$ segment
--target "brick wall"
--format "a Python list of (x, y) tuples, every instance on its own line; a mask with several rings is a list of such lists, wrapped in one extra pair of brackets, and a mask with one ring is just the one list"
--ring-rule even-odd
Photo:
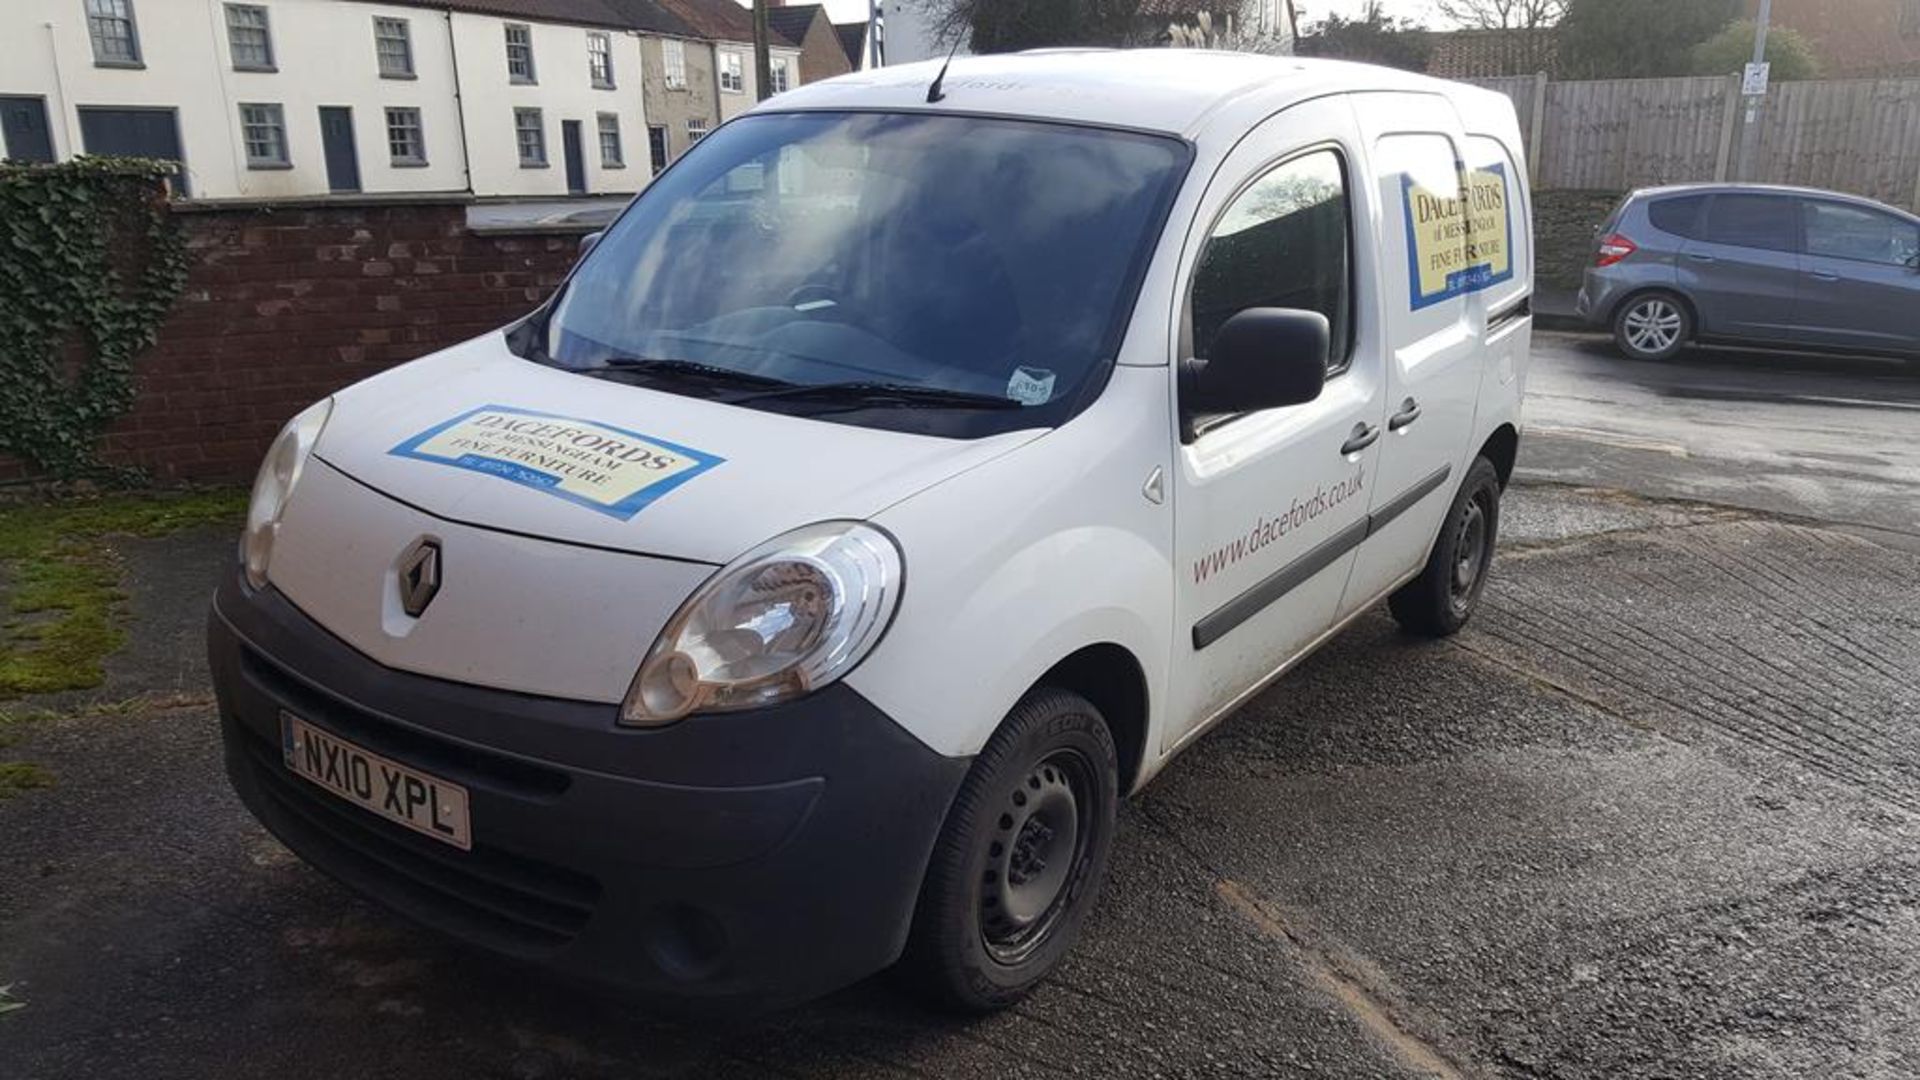
[[(136, 362), (138, 402), (105, 436), (106, 459), (143, 468), (159, 483), (248, 481), (279, 426), (299, 409), (348, 383), (498, 327), (533, 308), (560, 281), (575, 258), (580, 232), (480, 234), (467, 230), (464, 204), (429, 202), (192, 208), (178, 211), (193, 256), (188, 282), (155, 347)], [(27, 478), (22, 464), (0, 458), (0, 481)]]

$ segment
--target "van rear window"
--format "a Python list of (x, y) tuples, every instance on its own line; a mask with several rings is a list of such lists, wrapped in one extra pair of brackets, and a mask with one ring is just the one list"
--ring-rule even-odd
[(1649, 219), (1654, 227), (1671, 234), (1691, 239), (1703, 238), (1704, 232), (1700, 223), (1708, 197), (1703, 194), (1663, 199), (1653, 202), (1648, 209)]

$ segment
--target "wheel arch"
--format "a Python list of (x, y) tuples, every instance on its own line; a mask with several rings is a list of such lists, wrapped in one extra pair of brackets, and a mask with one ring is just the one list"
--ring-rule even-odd
[(1504, 491), (1510, 482), (1516, 465), (1519, 440), (1519, 430), (1510, 422), (1503, 422), (1488, 437), (1478, 451), (1478, 456), (1487, 458), (1494, 466), (1499, 476), (1501, 487)]
[(1144, 768), (1150, 716), (1150, 701), (1146, 670), (1128, 648), (1110, 641), (1083, 646), (1057, 662), (1038, 678), (1033, 687), (1048, 686), (1080, 694), (1099, 709), (1114, 740), (1119, 769), (1119, 789), (1123, 795), (1132, 792)]

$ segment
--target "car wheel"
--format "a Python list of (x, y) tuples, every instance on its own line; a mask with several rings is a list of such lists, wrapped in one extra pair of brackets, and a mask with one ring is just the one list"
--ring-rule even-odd
[(1671, 293), (1655, 292), (1631, 297), (1615, 314), (1613, 332), (1617, 347), (1631, 359), (1661, 362), (1673, 358), (1685, 347), (1693, 333), (1692, 318), (1685, 303)]
[(1080, 695), (1044, 687), (1031, 692), (1014, 709), (971, 766), (940, 834), (922, 887), (901, 972), (940, 1004), (967, 1011), (986, 1011), (1010, 1006), (1044, 978), (1069, 950), (1104, 877), (1112, 841), (1118, 797), (1117, 757), (1111, 735), (1098, 709)]
[(1449, 511), (1422, 574), (1390, 596), (1389, 609), (1405, 631), (1422, 636), (1443, 637), (1457, 633), (1471, 618), (1485, 585), (1491, 565), (1498, 529), (1501, 487), (1497, 470), (1485, 457), (1475, 459)]

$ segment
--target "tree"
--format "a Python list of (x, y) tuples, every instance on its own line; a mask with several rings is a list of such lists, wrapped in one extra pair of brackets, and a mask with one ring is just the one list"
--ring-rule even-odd
[(1328, 17), (1300, 35), (1296, 48), (1298, 55), (1366, 62), (1416, 71), (1425, 71), (1433, 49), (1431, 35), (1409, 20), (1396, 20), (1385, 15), (1378, 0), (1370, 0), (1358, 18)]
[(1572, 0), (1558, 30), (1559, 74), (1574, 79), (1628, 78), (1686, 75), (1693, 70), (1692, 49), (1723, 29), (1741, 14), (1742, 0)]
[(1536, 31), (1556, 24), (1566, 13), (1570, 0), (1436, 0), (1435, 9), (1444, 19), (1469, 29), (1515, 30)]
[[(1696, 46), (1692, 53), (1692, 73), (1702, 75), (1721, 75), (1739, 73), (1752, 58), (1756, 26), (1752, 20), (1742, 20), (1730, 24), (1718, 34)], [(1769, 32), (1765, 56), (1771, 67), (1770, 78), (1774, 81), (1791, 81), (1815, 78), (1818, 74), (1818, 62), (1811, 46), (1796, 30), (1774, 27)]]

